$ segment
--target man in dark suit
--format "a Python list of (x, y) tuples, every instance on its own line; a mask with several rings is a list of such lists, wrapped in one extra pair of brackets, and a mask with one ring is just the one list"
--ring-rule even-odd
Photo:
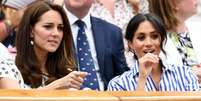
[[(97, 18), (91, 16), (90, 13), (90, 8), (92, 4), (93, 0), (64, 0), (64, 8), (67, 14), (68, 18), (69, 19), (72, 31), (74, 43), (78, 57), (79, 58), (79, 53), (78, 51), (82, 50), (82, 48), (78, 48), (79, 41), (76, 41), (79, 34), (79, 32), (81, 28), (78, 26), (77, 21), (80, 20), (85, 23), (84, 24), (84, 33), (86, 33), (86, 35), (90, 50), (93, 61), (93, 66), (91, 67), (95, 67), (98, 84), (99, 84), (98, 89), (101, 90), (106, 90), (109, 80), (118, 75), (129, 69), (127, 66), (125, 58), (124, 53), (123, 39), (121, 29), (107, 22)], [(78, 60), (78, 69), (80, 70), (81, 66), (80, 61), (82, 61), (82, 59), (76, 59)], [(86, 82), (89, 83), (91, 82)]]

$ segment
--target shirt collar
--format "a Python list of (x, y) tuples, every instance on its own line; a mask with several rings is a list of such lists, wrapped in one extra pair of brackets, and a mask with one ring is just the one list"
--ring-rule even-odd
[[(66, 7), (65, 6), (63, 7), (68, 17), (69, 22), (71, 26), (74, 25), (77, 20), (79, 20), (79, 18), (77, 17), (69, 11), (68, 11)], [(87, 29), (90, 29), (91, 27), (91, 23), (90, 10), (87, 15), (83, 18), (81, 19), (85, 24)]]

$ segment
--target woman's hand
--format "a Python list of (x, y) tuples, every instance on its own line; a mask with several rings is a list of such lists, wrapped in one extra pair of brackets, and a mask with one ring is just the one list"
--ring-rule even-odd
[(146, 54), (138, 60), (139, 62), (139, 78), (137, 84), (137, 90), (144, 91), (145, 89), (146, 80), (149, 75), (151, 72), (153, 68), (157, 68), (157, 67), (159, 63), (159, 58), (158, 56), (151, 53), (148, 53)]
[(87, 75), (87, 74), (86, 72), (74, 71), (70, 73), (64, 77), (57, 80), (42, 88), (38, 88), (41, 89), (78, 89), (79, 91), (80, 87), (84, 81), (84, 79)]
[(140, 72), (139, 70), (140, 75), (146, 78), (147, 78), (147, 77), (151, 72), (153, 68), (157, 68), (157, 67), (159, 63), (159, 57), (158, 56), (151, 53), (148, 53), (146, 54), (142, 57), (139, 59), (139, 66), (140, 66), (139, 68)]

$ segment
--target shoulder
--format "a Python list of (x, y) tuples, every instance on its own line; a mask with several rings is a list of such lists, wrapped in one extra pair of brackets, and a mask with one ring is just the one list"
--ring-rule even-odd
[(123, 73), (124, 74), (115, 77), (111, 80), (110, 81), (108, 85), (108, 90), (114, 91), (119, 90), (128, 90), (128, 85), (129, 87), (131, 83), (132, 85), (133, 75), (132, 70), (130, 70)]
[(199, 84), (198, 79), (194, 72), (193, 73), (192, 68), (185, 66), (176, 66), (178, 67), (173, 67), (175, 71), (174, 70), (174, 74), (176, 74), (175, 77), (177, 78), (177, 82), (182, 86), (182, 84), (185, 89), (185, 91), (195, 91), (199, 90)]
[(0, 58), (1, 60), (8, 59), (13, 59), (7, 48), (1, 43), (0, 44)]
[(16, 66), (14, 60), (12, 59), (6, 58), (8, 59), (0, 59), (0, 78), (4, 78), (12, 80), (16, 80), (19, 84), (21, 88), (24, 88), (24, 82), (21, 74), (19, 70)]
[(117, 76), (110, 81), (119, 81), (120, 79), (120, 81), (125, 79), (128, 78), (132, 78), (133, 76), (133, 72), (134, 71), (131, 70), (127, 71), (122, 74), (118, 76)]
[(91, 16), (92, 24), (103, 25), (98, 27), (104, 27), (108, 29), (120, 31), (122, 30), (117, 26), (106, 21), (96, 17)]
[(17, 80), (17, 75), (20, 74), (19, 71), (15, 65), (14, 60), (10, 59), (0, 59), (0, 77), (6, 77), (12, 79)]
[(173, 69), (173, 73), (177, 75), (177, 77), (186, 79), (187, 81), (188, 78), (192, 78), (196, 79), (197, 78), (195, 74), (194, 72), (193, 74), (192, 68), (188, 66), (183, 66), (179, 65), (181, 66), (175, 65), (171, 65), (171, 68), (173, 68), (172, 71)]
[(0, 42), (0, 77), (5, 77), (16, 80), (18, 76), (16, 76), (20, 74), (20, 73), (15, 64), (15, 61), (14, 60), (10, 55), (6, 47), (4, 47)]

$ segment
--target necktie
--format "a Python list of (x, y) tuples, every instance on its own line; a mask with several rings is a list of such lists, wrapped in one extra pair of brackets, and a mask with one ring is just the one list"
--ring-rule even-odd
[(82, 86), (81, 89), (86, 87), (95, 90), (99, 89), (99, 85), (98, 82), (95, 68), (91, 53), (88, 40), (87, 39), (84, 27), (85, 23), (83, 21), (79, 20), (77, 20), (76, 23), (78, 26), (79, 27), (77, 39), (77, 50), (79, 63), (79, 67), (80, 71), (84, 71), (89, 73), (88, 74), (83, 84), (83, 88)]

